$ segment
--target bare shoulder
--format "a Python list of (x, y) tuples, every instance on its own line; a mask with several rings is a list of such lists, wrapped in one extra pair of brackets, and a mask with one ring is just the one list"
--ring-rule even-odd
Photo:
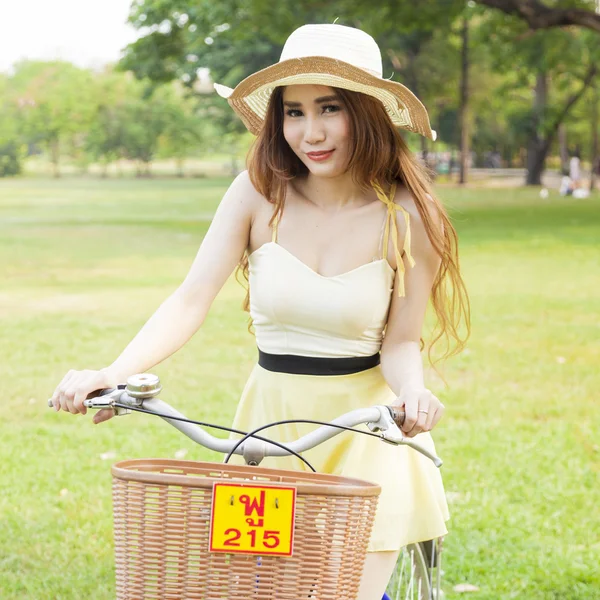
[[(417, 201), (404, 184), (398, 184), (395, 196), (394, 201), (407, 211), (410, 217), (411, 241), (413, 254), (418, 255), (424, 255), (434, 259), (437, 255), (434, 249), (430, 236), (435, 235), (440, 235), (442, 224), (442, 220), (436, 203), (432, 197), (428, 194), (422, 207), (425, 214), (425, 218), (417, 206)], [(401, 211), (398, 211), (396, 216), (399, 228), (406, 235), (406, 226), (404, 216)], [(426, 218), (429, 222), (429, 228), (425, 222)]]
[(252, 183), (248, 171), (246, 170), (240, 172), (230, 185), (223, 199), (223, 203), (226, 203), (243, 211), (245, 215), (253, 219), (266, 200), (256, 189)]
[[(395, 203), (401, 205), (410, 215), (412, 220), (413, 218), (417, 220), (422, 221), (421, 213), (417, 207), (417, 203), (413, 195), (404, 184), (398, 183), (395, 194), (394, 201)], [(425, 198), (426, 202), (424, 208), (432, 218), (439, 218), (436, 204), (432, 197), (428, 193)]]

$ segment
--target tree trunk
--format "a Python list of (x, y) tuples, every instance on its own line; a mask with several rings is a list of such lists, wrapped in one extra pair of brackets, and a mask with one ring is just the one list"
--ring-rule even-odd
[(559, 151), (561, 163), (561, 173), (564, 175), (568, 175), (569, 171), (569, 157), (567, 137), (567, 133), (565, 125), (561, 124), (558, 130)]
[(468, 162), (469, 152), (468, 112), (469, 90), (469, 83), (468, 79), (469, 71), (469, 54), (468, 19), (464, 16), (462, 31), (462, 60), (459, 113), (460, 141), (460, 166), (459, 183), (464, 185), (467, 181)]
[(541, 139), (531, 139), (528, 146), (527, 153), (527, 166), (526, 185), (532, 185), (537, 186), (542, 185), (541, 177), (544, 171), (547, 152), (547, 146)]
[(184, 178), (185, 174), (184, 173), (184, 158), (180, 157), (178, 157), (177, 159), (176, 157), (177, 176), (180, 178)]
[(531, 125), (530, 138), (527, 145), (527, 164), (526, 185), (541, 185), (541, 176), (544, 169), (546, 156), (542, 149), (545, 147), (543, 132), (543, 121), (547, 103), (548, 87), (547, 74), (544, 72), (539, 72), (536, 79), (534, 103)]
[(53, 171), (53, 175), (56, 179), (60, 177), (60, 169), (59, 169), (60, 151), (59, 140), (57, 136), (50, 141), (50, 155)]
[(587, 89), (593, 82), (599, 67), (593, 62), (588, 69), (581, 86), (577, 92), (570, 96), (552, 123), (548, 127), (544, 125), (543, 118), (547, 100), (547, 77), (545, 73), (538, 74), (536, 85), (534, 107), (530, 140), (527, 151), (527, 185), (540, 185), (546, 157), (561, 124), (566, 118), (570, 111), (585, 93)]
[[(408, 54), (408, 72), (411, 89), (418, 97), (418, 92), (419, 86), (415, 72), (416, 68), (415, 65), (415, 61), (417, 57), (414, 53), (410, 52)], [(426, 137), (420, 136), (421, 157), (424, 165), (428, 168), (430, 168), (428, 156), (428, 141)]]
[(428, 168), (430, 168), (429, 160), (428, 155), (428, 147), (427, 140), (428, 139), (423, 136), (422, 135), (420, 140), (421, 150), (421, 155), (424, 165)]
[(595, 188), (596, 172), (596, 168), (600, 169), (599, 142), (598, 130), (599, 122), (599, 114), (598, 116), (600, 102), (599, 87), (597, 82), (595, 82), (592, 92), (592, 111), (591, 126), (592, 130), (591, 141), (591, 165), (590, 184), (589, 188), (591, 193)]
[[(388, 55), (396, 72), (403, 74), (412, 92), (418, 97), (420, 97), (420, 92), (419, 75), (417, 72), (416, 62), (419, 56), (420, 50), (420, 45), (416, 48), (407, 49), (405, 60), (406, 64), (403, 69), (403, 60), (392, 50), (388, 51)], [(424, 165), (429, 168), (428, 151), (428, 140), (424, 136), (420, 136), (420, 148), (421, 158)]]

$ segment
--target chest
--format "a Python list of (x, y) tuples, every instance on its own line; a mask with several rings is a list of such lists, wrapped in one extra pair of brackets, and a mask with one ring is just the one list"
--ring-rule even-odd
[(341, 274), (329, 277), (322, 276), (277, 244), (269, 242), (250, 255), (250, 291), (251, 311), (258, 327), (264, 322), (282, 324), (286, 329), (319, 331), (350, 339), (359, 337), (367, 330), (373, 328), (380, 332), (387, 319), (393, 283), (394, 272), (384, 260), (373, 261)]
[[(331, 277), (349, 272), (382, 257), (382, 234), (387, 210), (385, 206), (378, 202), (354, 209), (339, 211), (323, 211), (316, 209), (311, 209), (293, 202), (286, 202), (281, 220), (275, 224), (275, 241), (292, 255), (314, 272), (325, 277)], [(251, 253), (273, 239), (272, 231), (268, 224), (273, 209), (271, 204), (266, 212), (256, 220), (256, 225), (251, 233), (250, 247)]]

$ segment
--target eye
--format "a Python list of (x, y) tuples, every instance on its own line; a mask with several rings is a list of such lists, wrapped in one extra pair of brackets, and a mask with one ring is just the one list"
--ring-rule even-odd
[(327, 113), (328, 112), (330, 113), (337, 112), (342, 109), (341, 108), (341, 107), (337, 105), (327, 105), (323, 107), (323, 111)]
[[(302, 114), (300, 110), (296, 109), (290, 109), (286, 111), (286, 115), (292, 117), (301, 116)], [(299, 114), (294, 114), (297, 113)]]

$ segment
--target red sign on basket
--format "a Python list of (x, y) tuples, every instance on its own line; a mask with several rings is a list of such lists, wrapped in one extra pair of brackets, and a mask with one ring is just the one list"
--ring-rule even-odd
[(291, 556), (293, 551), (293, 538), (295, 515), (296, 488), (292, 487), (247, 485), (242, 483), (214, 483), (212, 505), (209, 550), (215, 552)]

